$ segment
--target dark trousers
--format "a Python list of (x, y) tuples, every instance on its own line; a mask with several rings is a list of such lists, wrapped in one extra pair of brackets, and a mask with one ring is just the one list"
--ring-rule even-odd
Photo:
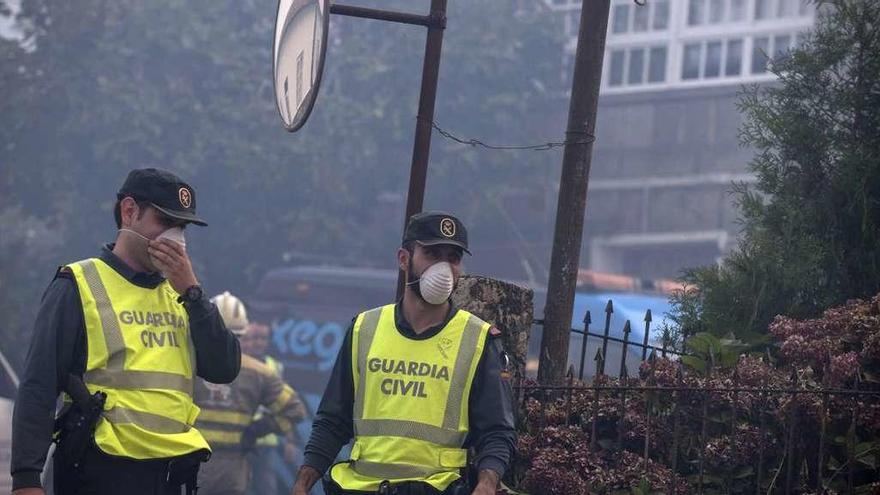
[[(425, 483), (415, 482), (407, 482), (390, 486), (386, 493), (389, 495), (469, 495), (470, 491), (466, 489), (464, 483), (455, 482), (442, 492)], [(374, 495), (378, 492), (371, 492), (344, 490), (332, 480), (327, 477), (324, 478), (324, 490), (326, 495)]]
[(92, 445), (87, 450), (82, 461), (78, 467), (65, 467), (65, 463), (56, 456), (54, 460), (54, 494), (59, 495), (116, 495), (120, 494), (133, 495), (181, 495), (181, 485), (173, 486), (167, 482), (168, 470), (168, 461), (155, 460), (143, 461), (115, 457), (104, 454)]

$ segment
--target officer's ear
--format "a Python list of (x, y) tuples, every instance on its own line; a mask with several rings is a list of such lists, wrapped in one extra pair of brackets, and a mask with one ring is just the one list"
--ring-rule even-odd
[(140, 206), (134, 198), (128, 196), (119, 200), (119, 212), (118, 227), (129, 227), (134, 223), (135, 219), (142, 216), (139, 212)]
[(409, 262), (411, 258), (411, 254), (408, 250), (403, 247), (398, 248), (397, 256), (398, 266), (399, 270), (403, 271), (407, 271), (409, 266)]

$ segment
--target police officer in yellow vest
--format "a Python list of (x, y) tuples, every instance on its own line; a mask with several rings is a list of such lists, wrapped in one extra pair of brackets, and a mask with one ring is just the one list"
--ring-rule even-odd
[(224, 325), (215, 306), (203, 295), (185, 247), (184, 229), (188, 224), (207, 225), (196, 214), (195, 190), (172, 173), (152, 168), (131, 171), (118, 193), (114, 213), (118, 230), (116, 242), (105, 246), (99, 256), (60, 267), (42, 299), (14, 413), (12, 459), (13, 495), (42, 494), (40, 475), (52, 437), (56, 398), (61, 391), (68, 391), (79, 407), (84, 403), (76, 397), (105, 396), (101, 409), (95, 409), (94, 433), (87, 430), (75, 459), (69, 451), (71, 430), (66, 423), (54, 461), (55, 494), (178, 494), (185, 483), (191, 492), (198, 464), (210, 454), (209, 445), (194, 425), (200, 409), (193, 403), (193, 386), (196, 376), (218, 383), (230, 383), (239, 372), (240, 345)]
[[(257, 439), (269, 433), (288, 434), (305, 415), (305, 408), (295, 391), (285, 383), (275, 371), (249, 355), (241, 354), (241, 370), (237, 378), (229, 385), (208, 383), (200, 380), (196, 385), (195, 400), (201, 411), (197, 426), (213, 449), (212, 458), (204, 467), (199, 475), (200, 495), (244, 495), (248, 485), (250, 467), (247, 455), (254, 447)], [(248, 325), (246, 309), (240, 300), (227, 291), (211, 299), (217, 306), (228, 328), (238, 336), (243, 336)], [(261, 407), (267, 411), (259, 419), (255, 419), (254, 414)]]
[[(399, 268), (407, 274), (406, 292), (401, 302), (363, 312), (356, 317), (344, 341), (318, 410), (293, 495), (305, 495), (327, 470), (323, 487), (328, 494), (389, 494), (404, 495), (457, 494), (493, 495), (511, 459), (516, 443), (510, 383), (501, 378), (504, 360), (497, 329), (468, 312), (455, 308), (448, 300), (460, 273), (463, 252), (468, 252), (466, 228), (455, 216), (441, 212), (415, 214), (408, 223), (402, 245), (397, 254)], [(468, 488), (461, 478), (467, 464), (468, 448), (475, 452), (473, 463), (477, 473)], [(330, 466), (339, 451), (353, 436), (354, 442), (349, 460)]]

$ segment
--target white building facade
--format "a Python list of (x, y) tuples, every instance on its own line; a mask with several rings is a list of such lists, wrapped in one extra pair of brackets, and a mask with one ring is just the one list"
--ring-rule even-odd
[[(606, 47), (597, 130), (589, 192), (582, 267), (597, 271), (621, 273), (643, 278), (674, 277), (687, 267), (717, 262), (734, 244), (739, 231), (738, 216), (730, 191), (732, 181), (754, 182), (747, 166), (754, 153), (739, 145), (738, 130), (743, 119), (736, 108), (737, 94), (744, 84), (773, 82), (774, 76), (767, 71), (768, 60), (785, 55), (815, 23), (814, 5), (802, 0), (648, 0), (643, 7), (630, 0), (612, 0)], [(558, 13), (568, 37), (566, 73), (570, 75), (579, 21), (581, 0), (545, 0), (549, 7)]]

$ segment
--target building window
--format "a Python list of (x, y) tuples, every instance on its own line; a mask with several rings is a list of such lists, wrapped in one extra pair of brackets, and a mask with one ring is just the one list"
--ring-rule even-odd
[(667, 30), (669, 23), (669, 0), (656, 0), (643, 6), (635, 5), (627, 1), (616, 3), (612, 10), (611, 33), (617, 35), (628, 33), (640, 33)]
[(685, 45), (682, 64), (682, 80), (711, 79), (730, 76), (734, 77), (741, 75), (743, 41), (739, 38), (725, 40), (711, 40), (704, 42), (689, 43)]
[(649, 20), (650, 10), (647, 5), (643, 6), (638, 6), (634, 7), (633, 12), (633, 32), (644, 32), (648, 30), (649, 24)]
[(787, 56), (790, 50), (792, 37), (788, 33), (783, 35), (776, 35), (774, 38), (774, 50), (773, 54), (774, 58), (778, 58)]
[(615, 5), (613, 13), (613, 33), (618, 34), (627, 32), (629, 23), (629, 14), (630, 4), (621, 4)]
[(693, 26), (702, 25), (705, 21), (705, 6), (706, 0), (690, 0), (688, 10), (688, 25)]
[(727, 45), (727, 52), (725, 70), (725, 76), (740, 76), (742, 69), (742, 63), (743, 41), (740, 39), (735, 39), (733, 40), (728, 40)]
[(731, 0), (730, 5), (729, 18), (730, 22), (740, 22), (746, 18), (746, 0)]
[(768, 57), (770, 41), (769, 37), (757, 37), (753, 40), (752, 55), (752, 63), (751, 72), (755, 74), (765, 73), (767, 64), (769, 59)]
[(779, 34), (774, 36), (762, 36), (754, 38), (752, 48), (752, 59), (751, 70), (752, 74), (761, 74), (767, 72), (769, 62), (771, 56), (775, 59), (786, 57), (791, 49), (793, 41), (797, 38), (789, 34)]
[(756, 0), (755, 11), (755, 19), (759, 20), (771, 18), (772, 0)]
[(808, 0), (755, 0), (755, 20), (761, 20), (803, 17), (807, 16), (811, 14), (811, 7)]
[(712, 78), (719, 77), (721, 73), (722, 44), (721, 41), (713, 41), (706, 44), (706, 57), (703, 78)]
[(688, 9), (687, 20), (687, 26), (699, 26), (726, 23), (738, 23), (746, 20), (749, 3), (754, 3), (754, 19), (759, 20), (765, 20), (781, 18), (788, 18), (810, 16), (810, 9), (809, 0), (687, 0)]
[(667, 47), (663, 46), (656, 46), (652, 47), (636, 47), (625, 49), (615, 49), (611, 51), (609, 65), (608, 86), (612, 87), (631, 86), (637, 86), (649, 83), (660, 83), (665, 81), (666, 77)]
[(649, 63), (648, 82), (651, 83), (663, 82), (665, 79), (667, 49), (664, 45), (660, 47), (653, 47), (650, 51)]
[(652, 26), (653, 30), (666, 30), (668, 26), (669, 14), (669, 4), (668, 0), (660, 0), (649, 3), (653, 9), (653, 21)]
[[(802, 44), (815, 15), (814, 0), (648, 0), (646, 6), (635, 5), (631, 0), (612, 0), (612, 5), (603, 89), (632, 89), (681, 84), (690, 87), (700, 80), (710, 84), (714, 81), (727, 83), (769, 76), (768, 64), (788, 56), (791, 49)], [(578, 9), (571, 8), (559, 13), (565, 16), (565, 29), (572, 37), (577, 34)], [(568, 0), (567, 5), (572, 6), (582, 0)], [(549, 4), (555, 4), (557, 0), (544, 0)]]
[(645, 53), (644, 49), (638, 48), (640, 49), (631, 49), (629, 53), (628, 76), (627, 81), (629, 85), (637, 85), (643, 83), (644, 75)]
[(725, 12), (726, 4), (725, 0), (709, 0), (708, 9), (708, 22), (711, 24), (715, 24), (723, 22), (725, 18)]
[(623, 81), (624, 64), (625, 54), (625, 50), (614, 50), (611, 54), (609, 73), (609, 86), (618, 86), (622, 85)]
[(795, 17), (799, 15), (799, 0), (777, 0), (777, 10), (776, 15), (780, 18), (784, 18)]
[(700, 75), (700, 63), (702, 47), (702, 43), (693, 43), (685, 45), (682, 65), (682, 79), (688, 80), (693, 79), (698, 79)]

